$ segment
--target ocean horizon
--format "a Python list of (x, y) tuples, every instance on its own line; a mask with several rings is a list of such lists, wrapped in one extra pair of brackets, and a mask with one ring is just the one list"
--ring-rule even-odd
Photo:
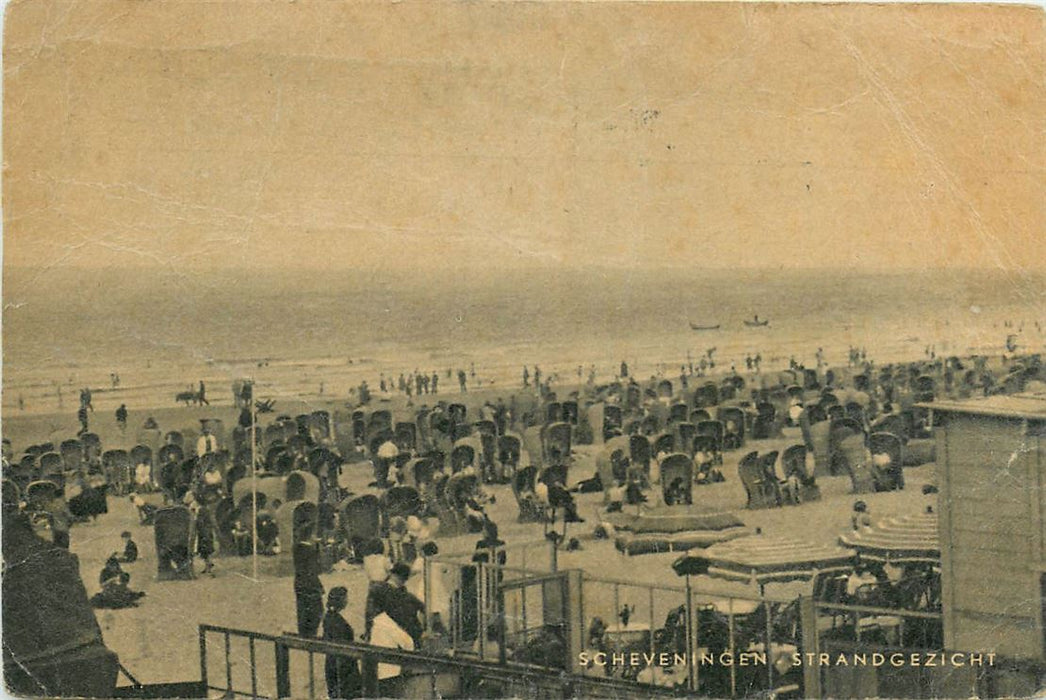
[[(866, 272), (820, 269), (786, 270), (630, 269), (581, 266), (531, 269), (325, 270), (238, 268), (206, 270), (158, 268), (4, 268), (4, 408), (12, 410), (20, 397), (29, 410), (57, 409), (57, 387), (109, 387), (111, 372), (119, 375), (126, 400), (158, 404), (202, 378), (224, 389), (236, 377), (251, 376), (275, 395), (315, 394), (344, 395), (361, 381), (417, 370), (427, 373), (476, 368), (479, 383), (512, 386), (525, 364), (573, 381), (578, 367), (608, 379), (623, 359), (641, 376), (678, 374), (681, 365), (699, 361), (710, 348), (719, 367), (743, 366), (744, 356), (760, 354), (767, 369), (786, 365), (790, 358), (809, 363), (821, 347), (828, 362), (846, 364), (848, 347), (867, 348), (869, 358), (881, 363), (922, 358), (928, 348), (938, 355), (999, 354), (1013, 334), (1022, 353), (1042, 351), (1046, 274), (970, 270)], [(750, 329), (743, 322), (757, 315), (771, 325)], [(721, 327), (711, 331), (692, 331), (690, 324)]]

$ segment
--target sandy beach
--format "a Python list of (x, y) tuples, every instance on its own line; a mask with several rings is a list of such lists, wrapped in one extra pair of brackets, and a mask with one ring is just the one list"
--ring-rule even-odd
[[(119, 654), (122, 663), (144, 684), (199, 677), (197, 625), (212, 624), (276, 634), (295, 629), (292, 578), (267, 575), (252, 580), (251, 558), (220, 557), (214, 574), (191, 581), (157, 582), (152, 528), (140, 526), (135, 511), (126, 498), (109, 497), (110, 511), (95, 523), (74, 526), (71, 550), (79, 556), (81, 573), (90, 595), (98, 590), (98, 573), (108, 555), (121, 547), (120, 531), (131, 530), (142, 551), (141, 559), (127, 568), (132, 574), (132, 586), (148, 594), (138, 609), (96, 611), (107, 643)], [(726, 482), (694, 488), (695, 505), (738, 514), (749, 530), (831, 545), (848, 528), (854, 500), (848, 476), (819, 477), (822, 500), (793, 507), (746, 511), (744, 490), (737, 476), (737, 461), (750, 450), (779, 450), (803, 440), (796, 429), (789, 429), (784, 437), (750, 442), (741, 450), (724, 453)], [(580, 551), (558, 551), (559, 569), (579, 568), (595, 577), (626, 578), (633, 583), (677, 587), (684, 583), (670, 568), (680, 552), (627, 557), (615, 548), (613, 541), (593, 537), (603, 502), (601, 493), (576, 495), (584, 524), (572, 526), (569, 534), (581, 539)], [(509, 485), (486, 486), (497, 502), (486, 509), (510, 547), (532, 542), (530, 565), (546, 565), (548, 553), (541, 525), (517, 523), (518, 510)], [(922, 485), (935, 482), (933, 464), (906, 469), (906, 490), (862, 495), (875, 517), (923, 512), (937, 497), (922, 495)], [(17, 416), (5, 422), (4, 431), (19, 448), (31, 442), (63, 438), (75, 433), (76, 423), (66, 415)], [(205, 407), (163, 407), (131, 411), (129, 425), (138, 426), (146, 416), (153, 416), (164, 430), (192, 426), (201, 418), (221, 418), (231, 427), (238, 413), (231, 405)], [(360, 566), (322, 576), (325, 588), (343, 584), (351, 591), (347, 619), (358, 630), (362, 629), (366, 580)], [(92, 427), (101, 434), (105, 448), (133, 446), (132, 428), (122, 435), (111, 416), (99, 411), (92, 418)], [(578, 445), (569, 477), (572, 483), (593, 476), (598, 445)], [(694, 589), (714, 595), (757, 593), (750, 586), (697, 576)], [(470, 553), (479, 535), (437, 537), (443, 557)], [(276, 410), (292, 414), (304, 410), (343, 408), (345, 403), (280, 400)], [(422, 398), (464, 400), (474, 412), (484, 402), (506, 394), (493, 390)], [(348, 466), (352, 492), (367, 492), (372, 475), (368, 468)], [(767, 589), (770, 595), (793, 596), (804, 591), (803, 584), (779, 584)], [(401, 410), (405, 399), (398, 397), (382, 404)], [(654, 609), (657, 625), (663, 621), (663, 611)], [(614, 616), (610, 600), (604, 615)], [(263, 424), (274, 416), (262, 416)]]

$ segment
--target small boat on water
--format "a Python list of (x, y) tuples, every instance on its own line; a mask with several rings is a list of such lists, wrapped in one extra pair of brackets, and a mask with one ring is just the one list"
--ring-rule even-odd
[(750, 327), (765, 327), (769, 325), (769, 320), (760, 320), (757, 314), (755, 314), (752, 320), (744, 320), (745, 326)]
[(695, 331), (708, 331), (717, 330), (720, 328), (720, 324), (710, 325), (700, 325), (689, 322), (691, 329)]

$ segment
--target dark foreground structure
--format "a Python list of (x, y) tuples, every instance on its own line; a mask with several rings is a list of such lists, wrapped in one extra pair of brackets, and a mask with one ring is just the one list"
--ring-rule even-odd
[(3, 656), (5, 685), (9, 691), (20, 696), (106, 697), (113, 695), (118, 671), (117, 656), (107, 649), (79, 573), (78, 557), (36, 535), (26, 515), (18, 512), (16, 496), (12, 504), (5, 484), (3, 511)]

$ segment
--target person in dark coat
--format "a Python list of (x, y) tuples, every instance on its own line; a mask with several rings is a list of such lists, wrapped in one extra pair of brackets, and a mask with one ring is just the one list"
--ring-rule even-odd
[(129, 588), (130, 574), (123, 572), (113, 579), (106, 581), (101, 592), (94, 595), (90, 600), (91, 606), (95, 608), (114, 609), (119, 609), (131, 607), (137, 607), (139, 599), (145, 596), (144, 592), (134, 591)]
[(293, 558), (295, 570), (294, 586), (296, 605), (298, 635), (308, 637), (316, 637), (323, 613), (323, 587), (319, 577), (320, 568), (318, 543), (313, 539), (312, 527), (304, 526), (293, 546)]
[(130, 531), (123, 531), (120, 536), (125, 540), (125, 545), (123, 554), (118, 560), (124, 563), (133, 563), (138, 560), (139, 552), (136, 544), (133, 540)]
[(213, 569), (213, 564), (211, 558), (215, 551), (214, 530), (211, 518), (206, 508), (202, 508), (197, 509), (196, 520), (196, 551), (199, 557), (204, 561), (205, 565), (202, 573), (211, 573)]
[(82, 405), (78, 410), (77, 415), (78, 421), (80, 422), (81, 428), (77, 435), (82, 435), (89, 432), (88, 415), (87, 406)]
[(104, 586), (110, 581), (119, 580), (120, 575), (124, 573), (120, 565), (118, 555), (114, 554), (107, 559), (106, 563), (100, 573), (99, 578), (99, 583)]
[[(331, 699), (353, 698), (361, 696), (362, 682), (358, 661), (354, 658), (332, 655), (327, 655), (325, 663), (325, 672), (328, 695)], [(347, 605), (347, 588), (339, 586), (332, 589), (328, 595), (326, 610), (323, 620), (322, 640), (335, 643), (354, 643), (354, 630), (344, 618), (341, 613)]]
[(405, 589), (405, 584), (410, 575), (410, 567), (406, 564), (401, 562), (392, 566), (388, 581), (389, 585), (386, 611), (389, 615), (414, 641), (416, 646), (420, 646), (422, 636), (424, 629), (422, 621), (424, 617), (424, 604)]

